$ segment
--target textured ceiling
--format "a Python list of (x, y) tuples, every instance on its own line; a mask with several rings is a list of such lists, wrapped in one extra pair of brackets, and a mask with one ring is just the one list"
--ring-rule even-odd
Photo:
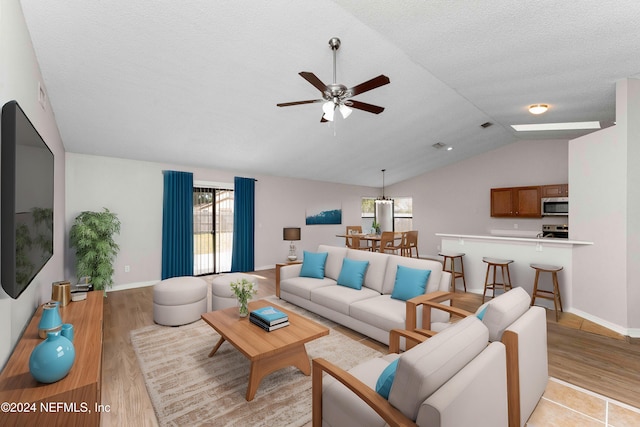
[[(383, 167), (386, 171), (385, 182), (391, 184), (522, 139), (571, 139), (586, 133), (565, 131), (516, 134), (510, 124), (577, 121), (601, 121), (606, 127), (615, 120), (615, 81), (640, 75), (640, 1), (620, 0), (607, 6), (601, 1), (550, 1), (475, 0), (471, 2), (435, 0), (390, 1), (386, 0), (253, 1), (247, 0), (137, 1), (20, 0), (65, 148), (72, 152), (282, 176), (379, 187)], [(350, 87), (383, 73), (391, 78), (390, 84), (357, 96), (357, 100), (386, 107), (380, 116), (357, 110), (347, 119), (321, 124), (321, 103), (279, 108), (276, 103), (319, 98), (320, 93), (296, 73), (311, 70), (325, 83), (333, 82), (332, 53), (327, 41), (336, 35), (343, 42), (337, 53), (337, 82)], [(549, 103), (552, 109), (543, 116), (531, 116), (525, 109), (531, 103)], [(431, 146), (439, 141), (455, 148), (451, 151), (437, 150)], [(479, 126), (487, 121), (495, 124), (485, 129)]]

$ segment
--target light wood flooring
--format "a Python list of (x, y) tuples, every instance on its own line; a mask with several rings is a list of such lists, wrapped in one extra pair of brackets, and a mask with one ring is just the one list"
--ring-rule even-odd
[[(636, 408), (640, 408), (640, 345), (627, 342), (625, 338), (597, 325), (565, 312), (557, 324), (553, 312), (548, 311), (548, 329), (549, 375)], [(130, 331), (153, 324), (152, 287), (108, 292), (104, 308), (104, 349), (102, 373), (102, 403), (110, 406), (110, 412), (102, 414), (102, 426), (156, 426), (157, 422), (130, 339)], [(275, 270), (264, 270), (254, 273), (260, 280), (258, 298), (275, 294)], [(457, 292), (453, 302), (455, 306), (474, 312), (481, 302), (481, 296), (468, 293)], [(346, 328), (339, 328), (340, 332), (384, 352), (388, 350), (387, 346), (363, 336)]]

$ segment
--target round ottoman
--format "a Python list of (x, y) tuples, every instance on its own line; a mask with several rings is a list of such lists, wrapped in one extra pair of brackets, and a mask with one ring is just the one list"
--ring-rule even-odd
[(207, 283), (203, 279), (196, 277), (173, 277), (162, 281), (154, 285), (153, 296), (153, 314), (155, 322), (162, 325), (173, 326), (178, 326), (193, 322), (199, 319), (201, 315), (207, 311)]
[(256, 290), (258, 289), (258, 280), (253, 276), (243, 273), (231, 273), (223, 275), (214, 278), (211, 285), (212, 307), (213, 311), (237, 306), (238, 304), (233, 291), (230, 286), (231, 283), (244, 279), (253, 283)]

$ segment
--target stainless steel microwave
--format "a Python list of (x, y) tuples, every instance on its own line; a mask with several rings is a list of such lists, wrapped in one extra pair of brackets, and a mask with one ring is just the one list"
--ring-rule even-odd
[(553, 197), (551, 198), (541, 198), (541, 211), (543, 216), (569, 216), (569, 197)]

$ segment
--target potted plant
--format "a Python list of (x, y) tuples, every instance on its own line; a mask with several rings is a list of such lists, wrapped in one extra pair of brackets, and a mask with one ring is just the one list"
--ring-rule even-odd
[(113, 283), (113, 262), (120, 248), (114, 240), (114, 234), (119, 233), (121, 224), (116, 214), (105, 208), (102, 212), (85, 211), (76, 217), (70, 231), (70, 244), (76, 251), (76, 270), (78, 277), (89, 276), (94, 289), (103, 290), (107, 287), (111, 287)]
[(372, 224), (372, 228), (375, 230), (375, 234), (377, 234), (379, 235), (381, 231), (380, 229), (380, 225), (375, 219)]
[(258, 290), (254, 288), (254, 284), (246, 279), (244, 278), (235, 282), (231, 282), (230, 285), (238, 301), (239, 311), (240, 317), (246, 317), (249, 313), (248, 306), (248, 302), (257, 291)]

